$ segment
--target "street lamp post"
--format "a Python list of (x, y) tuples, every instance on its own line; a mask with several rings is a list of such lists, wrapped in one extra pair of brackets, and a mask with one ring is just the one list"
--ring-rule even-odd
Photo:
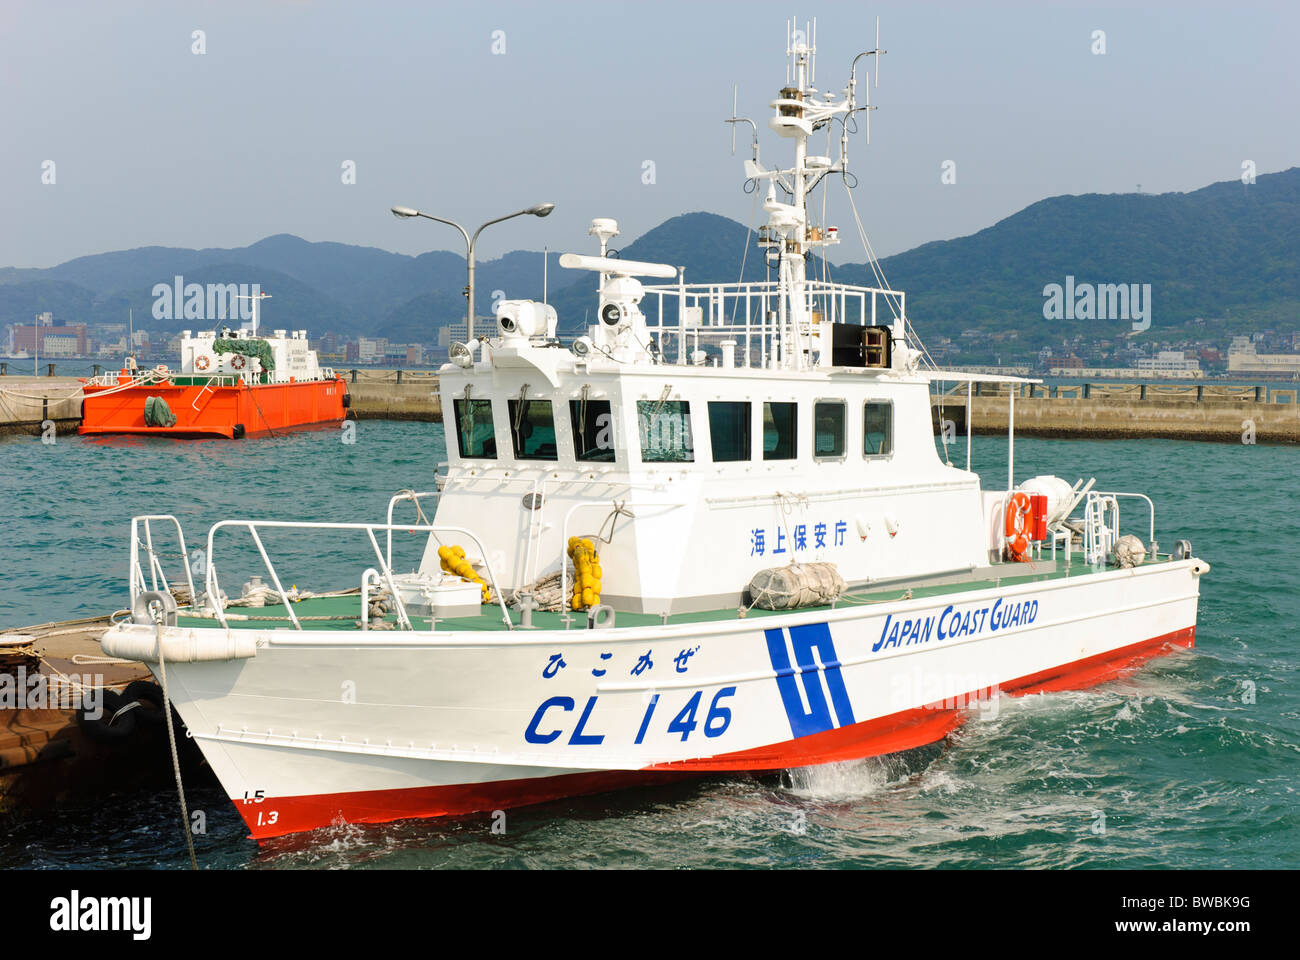
[(546, 202), (500, 217), (488, 221), (479, 226), (472, 236), (457, 222), (425, 213), (412, 208), (396, 206), (391, 208), (392, 213), (399, 218), (421, 217), (452, 226), (459, 230), (467, 245), (467, 285), (464, 292), (467, 299), (467, 342), (472, 342), (474, 338), (473, 330), (475, 307), (475, 246), (480, 233), (488, 226), (519, 216), (527, 214), (542, 217), (547, 216), (554, 208), (554, 203)]

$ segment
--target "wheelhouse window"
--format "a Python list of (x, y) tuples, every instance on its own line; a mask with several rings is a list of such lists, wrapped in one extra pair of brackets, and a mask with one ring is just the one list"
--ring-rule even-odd
[(637, 401), (638, 426), (642, 462), (693, 462), (693, 440), (690, 422), (690, 404), (686, 401), (656, 401)]
[(814, 404), (814, 458), (823, 459), (841, 458), (845, 455), (846, 445), (846, 422), (847, 410), (845, 401), (834, 400), (832, 401), (819, 401)]
[(462, 458), (475, 459), (497, 459), (497, 451), (493, 421), (491, 400), (483, 399), (457, 399), (453, 402), (459, 453)]
[(551, 402), (545, 400), (509, 400), (508, 407), (511, 425), (514, 455), (518, 460), (540, 460), (557, 461), (557, 451), (554, 422)]
[(764, 403), (763, 427), (763, 460), (784, 460), (795, 459), (797, 455), (797, 404), (793, 402), (773, 402), (769, 401)]
[(864, 406), (864, 453), (866, 457), (888, 456), (892, 455), (892, 402), (867, 402)]
[(747, 461), (751, 459), (751, 406), (750, 402), (710, 401), (708, 405), (710, 436), (713, 462)]
[(579, 461), (600, 462), (615, 462), (614, 430), (610, 400), (575, 399), (570, 401), (570, 416), (576, 457)]

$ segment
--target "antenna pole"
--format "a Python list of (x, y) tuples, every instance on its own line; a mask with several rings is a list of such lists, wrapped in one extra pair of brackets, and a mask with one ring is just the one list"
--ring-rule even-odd
[[(733, 108), (731, 116), (735, 119), (738, 103), (738, 85), (733, 85)], [(731, 153), (733, 157), (735, 152), (736, 131), (735, 124), (731, 123)]]
[(873, 85), (878, 89), (878, 78), (880, 58), (881, 51), (880, 46), (880, 26), (879, 15), (876, 18), (876, 39), (875, 48), (876, 56), (873, 73)]

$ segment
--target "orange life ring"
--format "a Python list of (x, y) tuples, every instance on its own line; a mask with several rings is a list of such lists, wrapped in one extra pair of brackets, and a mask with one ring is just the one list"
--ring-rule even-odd
[(1007, 547), (1012, 561), (1023, 562), (1028, 561), (1030, 546), (1028, 536), (1032, 505), (1029, 495), (1022, 491), (1015, 491), (1007, 502), (1004, 531), (1007, 541)]
[(206, 370), (210, 365), (210, 359), (205, 355), (199, 355), (195, 361), (195, 367), (199, 370)]
[(239, 354), (234, 354), (231, 359), (231, 368), (238, 370), (243, 369), (246, 363), (246, 360), (244, 356)]

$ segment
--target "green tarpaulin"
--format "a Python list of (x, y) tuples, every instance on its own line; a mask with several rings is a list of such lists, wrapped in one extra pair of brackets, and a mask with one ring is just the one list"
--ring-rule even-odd
[(274, 369), (273, 353), (270, 345), (267, 341), (260, 339), (239, 340), (222, 338), (217, 338), (213, 344), (213, 351), (217, 354), (233, 353), (251, 357), (255, 357), (261, 361), (262, 369), (268, 372)]
[(177, 417), (170, 409), (163, 397), (148, 397), (145, 402), (144, 413), (145, 426), (160, 427), (173, 427), (177, 422)]

